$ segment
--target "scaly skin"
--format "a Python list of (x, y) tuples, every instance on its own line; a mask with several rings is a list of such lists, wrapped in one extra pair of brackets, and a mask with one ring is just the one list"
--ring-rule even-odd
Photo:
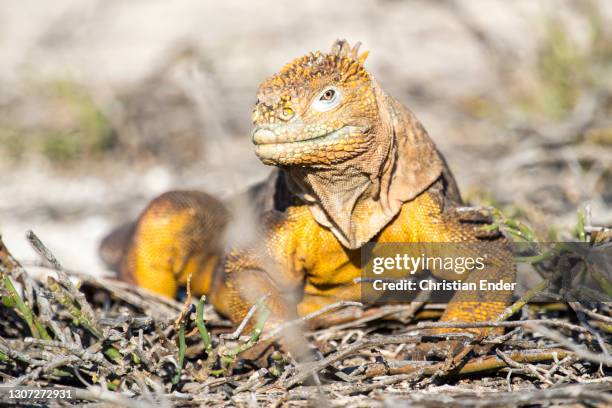
[[(317, 52), (295, 60), (261, 85), (252, 118), (255, 125), (252, 135), (256, 153), (263, 163), (279, 167), (267, 181), (254, 187), (245, 194), (223, 203), (203, 193), (180, 191), (167, 193), (150, 203), (128, 235), (129, 243), (107, 238), (102, 253), (122, 253), (119, 267), (122, 277), (172, 298), (192, 273), (192, 293), (207, 294), (216, 308), (236, 322), (241, 321), (253, 303), (263, 295), (270, 294), (267, 302), (272, 310), (271, 325), (312, 312), (339, 300), (361, 300), (361, 290), (354, 280), (360, 276), (360, 249), (365, 242), (477, 242), (490, 242), (489, 256), (495, 267), (492, 273), (496, 279), (512, 280), (514, 275), (504, 238), (495, 232), (484, 238), (480, 229), (483, 219), (475, 213), (458, 212), (461, 201), (451, 173), (423, 128), (408, 110), (381, 90), (363, 65), (367, 54), (358, 55), (358, 46), (351, 49), (345, 41), (337, 41), (329, 54)], [(511, 294), (498, 292), (474, 301), (457, 298), (448, 305), (443, 321), (486, 321), (498, 315), (506, 305)], [(232, 237), (242, 229), (255, 229), (249, 240), (237, 242)], [(254, 226), (240, 225), (244, 211), (250, 213)], [(482, 278), (476, 272), (467, 281)]]
[[(296, 60), (286, 66), (276, 75), (261, 85), (257, 104), (251, 117), (256, 125), (253, 135), (257, 155), (266, 164), (282, 166), (304, 166), (331, 165), (342, 162), (368, 151), (374, 141), (373, 135), (368, 132), (373, 123), (380, 122), (374, 89), (369, 85), (370, 78), (362, 63), (364, 59), (339, 58), (334, 53), (324, 54), (317, 52)], [(313, 98), (330, 84), (335, 84), (335, 92), (342, 92), (342, 106), (338, 109), (323, 112), (308, 108)]]

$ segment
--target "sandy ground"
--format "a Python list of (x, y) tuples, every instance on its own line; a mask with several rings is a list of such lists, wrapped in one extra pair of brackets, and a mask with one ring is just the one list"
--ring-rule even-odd
[[(538, 172), (508, 175), (522, 148), (503, 125), (484, 122), (461, 113), (466, 101), (482, 95), (495, 95), (501, 88), (499, 73), (474, 34), (441, 1), (394, 1), (332, 2), (321, 0), (297, 2), (260, 1), (256, 3), (232, 0), (222, 2), (180, 1), (57, 0), (51, 3), (29, 0), (0, 3), (0, 85), (3, 102), (19, 94), (24, 83), (68, 77), (88, 87), (103, 99), (147, 79), (169, 56), (184, 48), (196, 48), (202, 72), (185, 85), (202, 104), (207, 127), (200, 132), (207, 154), (179, 170), (163, 162), (145, 165), (128, 163), (83, 163), (68, 170), (55, 168), (37, 157), (15, 165), (0, 159), (0, 232), (15, 254), (26, 261), (36, 258), (22, 236), (27, 229), (35, 230), (67, 267), (101, 274), (104, 269), (95, 254), (99, 240), (114, 224), (135, 217), (149, 199), (166, 190), (176, 188), (199, 188), (223, 195), (242, 188), (266, 175), (268, 170), (253, 156), (248, 138), (250, 110), (258, 84), (292, 58), (315, 49), (326, 50), (337, 36), (360, 41), (372, 52), (367, 65), (385, 89), (412, 108), (448, 158), (464, 191), (483, 190), (508, 203), (519, 196), (526, 180)], [(561, 15), (577, 44), (585, 44), (587, 29), (582, 20), (575, 18), (569, 2), (520, 0), (514, 2), (481, 0), (461, 3), (464, 15), (495, 41), (516, 77), (532, 69), (544, 31), (541, 22), (551, 11)], [(570, 204), (578, 206), (590, 201), (599, 220), (612, 223), (609, 203), (584, 190), (585, 175), (568, 165), (559, 170), (550, 182), (563, 178), (578, 191)], [(612, 16), (612, 2), (601, 1), (603, 14)], [(568, 208), (558, 209), (563, 225), (568, 223)], [(541, 211), (554, 211), (555, 202)]]

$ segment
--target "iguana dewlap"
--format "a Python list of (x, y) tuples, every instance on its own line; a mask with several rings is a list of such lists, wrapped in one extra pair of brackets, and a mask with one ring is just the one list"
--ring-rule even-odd
[[(267, 180), (224, 203), (202, 192), (175, 191), (164, 194), (151, 202), (135, 223), (108, 237), (102, 245), (102, 254), (115, 260), (121, 277), (169, 297), (174, 297), (190, 275), (193, 294), (207, 294), (216, 308), (236, 322), (241, 320), (256, 300), (269, 293), (267, 303), (274, 313), (272, 323), (306, 314), (339, 300), (360, 300), (360, 285), (354, 281), (360, 276), (361, 248), (366, 242), (478, 242), (480, 224), (463, 221), (456, 209), (462, 204), (453, 177), (429, 136), (411, 112), (382, 90), (363, 66), (368, 53), (358, 54), (358, 46), (351, 48), (346, 41), (336, 41), (330, 53), (315, 52), (294, 60), (261, 85), (252, 117), (255, 126), (252, 135), (256, 155), (266, 164), (278, 167)], [(476, 300), (451, 302), (443, 315), (444, 320), (483, 321), (497, 316), (505, 306), (511, 293), (497, 293)], [(500, 244), (505, 238), (488, 236), (492, 258), (505, 265), (509, 256)], [(514, 278), (514, 268), (502, 267), (493, 272), (508, 281)], [(254, 231), (250, 239), (240, 240), (241, 231)]]

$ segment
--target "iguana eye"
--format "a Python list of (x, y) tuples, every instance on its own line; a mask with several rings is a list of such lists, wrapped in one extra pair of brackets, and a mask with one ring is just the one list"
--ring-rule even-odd
[(329, 87), (324, 89), (312, 103), (312, 108), (318, 111), (323, 112), (328, 111), (336, 107), (340, 103), (341, 97), (341, 93), (337, 88), (333, 87)]
[(332, 100), (335, 95), (335, 91), (332, 89), (327, 89), (320, 98), (321, 101), (328, 101)]

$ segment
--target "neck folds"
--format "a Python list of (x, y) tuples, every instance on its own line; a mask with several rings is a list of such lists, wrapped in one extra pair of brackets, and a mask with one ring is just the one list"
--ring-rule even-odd
[(293, 167), (288, 168), (289, 186), (293, 192), (308, 204), (313, 215), (320, 224), (330, 229), (341, 243), (349, 249), (357, 249), (370, 240), (396, 216), (404, 202), (411, 200), (424, 191), (441, 176), (444, 164), (435, 146), (423, 128), (413, 115), (397, 101), (385, 94), (374, 83), (380, 116), (379, 124), (371, 129), (375, 134), (372, 147), (362, 155), (324, 169)]

